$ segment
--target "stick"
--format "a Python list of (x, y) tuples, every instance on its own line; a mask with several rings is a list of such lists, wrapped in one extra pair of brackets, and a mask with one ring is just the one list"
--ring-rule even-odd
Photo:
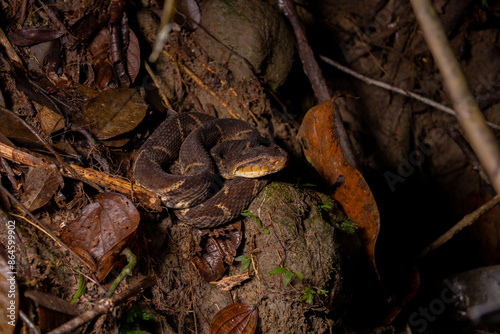
[(131, 297), (144, 292), (144, 290), (153, 285), (157, 281), (151, 276), (141, 280), (136, 284), (128, 288), (119, 294), (109, 298), (103, 299), (92, 309), (73, 319), (46, 334), (57, 334), (74, 333), (76, 329), (95, 318), (101, 315), (106, 314), (112, 311), (114, 307), (122, 303)]
[[(456, 117), (456, 112), (452, 109), (441, 104), (435, 101), (422, 96), (402, 89), (383, 82), (372, 79), (350, 69), (331, 59), (324, 56), (320, 55), (320, 58), (326, 63), (333, 66), (341, 71), (350, 75), (364, 82), (369, 85), (373, 85), (412, 98), (437, 109)], [(500, 131), (500, 126), (490, 122), (486, 122), (490, 127)]]
[(466, 227), (471, 225), (478, 220), (481, 216), (492, 208), (500, 202), (500, 196), (498, 194), (479, 208), (471, 213), (467, 215), (450, 229), (433, 242), (422, 251), (418, 257), (419, 261), (420, 260), (426, 257), (432, 252), (440, 247), (452, 238), (458, 233)]
[(497, 193), (500, 193), (500, 152), (495, 137), (486, 124), (484, 117), (476, 103), (471, 92), (467, 85), (465, 77), (455, 56), (438, 17), (436, 10), (432, 5), (430, 0), (412, 0), (410, 1), (425, 38), (438, 67), (455, 109), (459, 123), (463, 128), (467, 138), (491, 181), (491, 183)]

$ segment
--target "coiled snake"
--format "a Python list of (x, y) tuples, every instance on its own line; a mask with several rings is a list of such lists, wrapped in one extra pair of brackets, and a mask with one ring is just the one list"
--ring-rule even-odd
[[(226, 223), (240, 215), (258, 193), (269, 182), (264, 178), (259, 177), (281, 170), (287, 163), (287, 153), (274, 143), (268, 143), (253, 126), (246, 122), (235, 119), (219, 119), (205, 114), (186, 112), (166, 119), (143, 144), (134, 160), (132, 171), (136, 183), (160, 196), (164, 205), (173, 209), (176, 216), (186, 223), (199, 228), (214, 227)], [(168, 170), (176, 170), (174, 174)]]

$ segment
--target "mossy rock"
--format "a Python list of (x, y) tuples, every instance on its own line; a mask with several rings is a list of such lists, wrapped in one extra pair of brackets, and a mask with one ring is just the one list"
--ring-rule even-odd
[(206, 2), (202, 9), (202, 24), (209, 34), (202, 29), (197, 29), (196, 34), (197, 41), (210, 57), (220, 64), (227, 64), (228, 68), (233, 74), (237, 81), (242, 81), (252, 75), (252, 70), (271, 86), (279, 85), (284, 82), (293, 64), (294, 46), (294, 38), (284, 19), (274, 8), (263, 1), (257, 0), (212, 0)]

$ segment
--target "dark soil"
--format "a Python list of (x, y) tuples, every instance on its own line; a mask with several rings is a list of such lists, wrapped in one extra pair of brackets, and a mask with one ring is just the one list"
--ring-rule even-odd
[[(420, 261), (415, 260), (422, 249), (461, 219), (495, 195), (469, 152), (467, 141), (455, 118), (404, 96), (368, 85), (318, 60), (333, 97), (345, 93), (338, 103), (345, 127), (353, 143), (358, 167), (371, 187), (382, 217), (376, 259), (383, 286), (367, 263), (358, 237), (340, 228), (345, 217), (339, 205), (329, 198), (321, 180), (304, 158), (296, 135), (305, 113), (317, 103), (309, 81), (302, 68), (291, 27), (279, 10), (277, 1), (204, 0), (200, 2), (202, 26), (196, 26), (183, 15), (176, 15), (173, 32), (153, 68), (155, 84), (144, 68), (158, 30), (158, 1), (128, 2), (124, 8), (130, 28), (138, 38), (140, 72), (130, 76), (132, 56), (125, 61), (131, 81), (127, 85), (116, 66), (105, 73), (90, 46), (103, 26), (108, 29), (114, 12), (109, 1), (59, 1), (45, 2), (73, 35), (14, 48), (24, 61), (18, 65), (0, 48), (2, 106), (15, 111), (50, 142), (67, 161), (130, 179), (129, 165), (142, 142), (171, 111), (203, 111), (221, 117), (237, 117), (250, 121), (289, 152), (290, 162), (248, 207), (253, 214), (243, 220), (241, 246), (215, 266), (221, 266), (226, 277), (249, 273), (249, 277), (228, 292), (206, 282), (192, 258), (206, 254), (206, 240), (230, 233), (226, 231), (199, 231), (174, 220), (167, 211), (153, 212), (136, 201), (142, 221), (129, 245), (139, 259), (133, 275), (121, 285), (131, 284), (143, 276), (155, 276), (156, 285), (79, 329), (88, 334), (142, 329), (154, 333), (209, 333), (210, 322), (218, 310), (237, 301), (260, 306), (257, 333), (382, 333), (499, 332), (494, 324), (474, 327), (462, 318), (457, 322), (455, 305), (444, 298), (449, 281), (467, 291), (467, 284), (447, 276), (500, 263), (499, 207), (494, 208), (438, 250)], [(354, 1), (332, 0), (295, 2), (315, 54), (329, 57), (368, 77), (402, 88), (450, 106), (448, 96), (409, 3), (401, 0)], [(489, 122), (500, 124), (500, 2), (437, 0), (434, 4), (477, 101)], [(97, 283), (91, 271), (83, 267), (46, 235), (16, 217), (17, 273), (21, 309), (37, 324), (41, 315), (23, 292), (38, 289), (70, 302), (78, 288), (79, 271), (87, 277), (87, 290), (73, 307), (78, 314), (94, 307), (124, 264), (119, 261), (104, 283)], [(102, 90), (124, 85), (138, 90), (150, 108), (138, 127), (114, 138), (90, 141), (83, 111), (88, 101)], [(65, 177), (64, 184), (54, 183), (58, 191), (32, 212), (58, 236), (98, 192), (92, 186)], [(21, 27), (46, 27), (64, 31), (37, 2), (28, 2), (25, 18), (21, 21), (21, 1), (1, 1), (1, 27), (11, 41)], [(0, 113), (0, 142), (50, 157), (36, 138), (7, 115)], [(0, 183), (25, 203), (29, 167), (2, 159)], [(0, 193), (2, 223), (9, 220), (7, 212), (21, 214), (19, 208)], [(280, 266), (293, 273), (290, 285), (283, 286), (283, 275), (267, 274)], [(58, 128), (47, 129), (44, 105), (61, 122)], [(233, 259), (242, 255), (252, 260), (248, 269), (241, 271), (241, 262)], [(33, 333), (27, 324), (19, 320), (15, 332)], [(0, 236), (3, 246), (8, 244), (7, 225), (2, 224)], [(311, 289), (314, 293), (310, 303), (304, 298)], [(106, 54), (109, 45), (99, 45)], [(135, 47), (131, 37), (129, 49)]]

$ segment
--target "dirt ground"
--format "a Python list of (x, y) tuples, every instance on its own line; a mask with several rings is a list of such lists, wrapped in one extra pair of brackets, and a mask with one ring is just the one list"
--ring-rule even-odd
[[(1, 1), (1, 83), (0, 142), (58, 166), (62, 163), (7, 108), (27, 122), (68, 163), (99, 171), (126, 181), (130, 191), (131, 163), (138, 149), (161, 121), (177, 112), (195, 111), (247, 120), (285, 149), (290, 156), (289, 163), (254, 200), (240, 221), (217, 229), (199, 230), (177, 221), (174, 216), (125, 190), (119, 200), (108, 194), (96, 199), (98, 179), (61, 175), (56, 167), (42, 168), (2, 154), (0, 203), (1, 237), (6, 256), (12, 235), (8, 221), (15, 221), (17, 305), (33, 323), (19, 319), (15, 328), (0, 320), (4, 333), (34, 333), (36, 325), (45, 332), (88, 310), (97, 309), (114, 279), (127, 262), (119, 253), (126, 244), (137, 257), (137, 265), (114, 294), (119, 295), (145, 277), (153, 277), (144, 292), (125, 297), (111, 312), (104, 312), (78, 329), (83, 333), (210, 333), (218, 310), (237, 302), (251, 305), (247, 316), (259, 314), (255, 324), (230, 333), (430, 333), (499, 333), (496, 321), (471, 325), (469, 312), (472, 306), (500, 303), (495, 286), (500, 255), (499, 210), (496, 206), (437, 250), (421, 258), (421, 251), (465, 216), (491, 199), (495, 194), (455, 117), (405, 96), (367, 84), (325, 63), (318, 56), (328, 57), (365, 76), (423, 96), (451, 108), (444, 84), (408, 1), (399, 0), (323, 1), (296, 1), (295, 5), (332, 97), (340, 96), (336, 101), (355, 154), (356, 166), (370, 186), (381, 216), (375, 257), (380, 281), (365, 255), (362, 237), (346, 228), (343, 207), (328, 196), (334, 191), (308, 163), (297, 135), (306, 111), (319, 104), (300, 60), (294, 32), (288, 19), (279, 11), (281, 1), (233, 0), (180, 1), (168, 39), (156, 62), (145, 65), (157, 37), (162, 1), (53, 1)], [(433, 2), (479, 107), (489, 122), (500, 125), (500, 1), (438, 0)], [(7, 191), (19, 200), (46, 228), (72, 246), (78, 238), (96, 239), (89, 216), (98, 217), (91, 207), (112, 200), (126, 212), (124, 220), (134, 231), (109, 243), (99, 258), (78, 247), (82, 262), (24, 219), (20, 204), (7, 197)], [(84, 279), (86, 291), (73, 305), (68, 305)], [(128, 108), (115, 118), (115, 101), (122, 101)], [(1, 286), (5, 286), (7, 261), (0, 263)], [(51, 313), (43, 299), (65, 305)], [(68, 237), (67, 226), (75, 222), (83, 224)], [(81, 265), (91, 256), (94, 270)], [(100, 190), (119, 191), (109, 185)], [(482, 271), (459, 275), (480, 267)], [(213, 284), (224, 276), (228, 281)]]

